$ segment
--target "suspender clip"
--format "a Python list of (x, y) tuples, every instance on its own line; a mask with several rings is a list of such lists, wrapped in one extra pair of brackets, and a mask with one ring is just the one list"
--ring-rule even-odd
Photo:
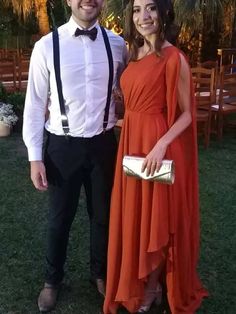
[(63, 126), (63, 131), (66, 139), (69, 139), (70, 135), (69, 134), (69, 126)]
[(67, 135), (69, 134), (69, 127), (67, 126), (63, 126), (63, 130), (66, 136)]

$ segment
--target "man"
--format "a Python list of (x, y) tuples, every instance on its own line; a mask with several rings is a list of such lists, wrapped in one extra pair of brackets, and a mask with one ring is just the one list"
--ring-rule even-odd
[[(126, 60), (126, 45), (122, 38), (100, 28), (97, 19), (104, 4), (104, 0), (67, 0), (67, 4), (71, 7), (72, 15), (69, 22), (58, 28), (59, 40), (59, 49), (53, 46), (52, 34), (47, 35), (37, 42), (33, 51), (30, 64), (29, 79), (26, 97), (24, 116), (23, 137), (28, 150), (31, 172), (31, 179), (36, 189), (43, 191), (49, 190), (50, 207), (49, 216), (46, 261), (46, 274), (45, 283), (38, 299), (39, 311), (44, 312), (52, 310), (55, 306), (59, 288), (64, 276), (64, 265), (70, 228), (76, 212), (81, 186), (85, 184), (90, 224), (90, 238), (91, 254), (90, 258), (91, 278), (96, 285), (100, 293), (105, 294), (105, 286), (107, 243), (110, 197), (116, 151), (116, 142), (113, 129), (116, 122), (114, 102), (109, 90), (117, 84), (119, 75), (124, 68)], [(47, 134), (44, 157), (42, 153), (44, 126)], [(107, 34), (112, 56), (112, 60), (104, 41)], [(62, 86), (60, 98), (60, 81)], [(45, 113), (47, 117), (45, 124)]]

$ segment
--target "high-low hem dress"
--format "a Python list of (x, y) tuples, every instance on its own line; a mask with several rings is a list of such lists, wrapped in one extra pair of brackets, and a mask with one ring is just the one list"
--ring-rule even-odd
[[(207, 296), (207, 291), (203, 288), (196, 271), (199, 247), (199, 215), (198, 192), (198, 169), (194, 104), (192, 100), (192, 124), (169, 145), (165, 158), (175, 161), (175, 181), (173, 185), (168, 185), (129, 177), (124, 174), (122, 167), (123, 155), (145, 156), (149, 153), (157, 142), (173, 124), (181, 113), (177, 103), (177, 89), (180, 70), (180, 51), (172, 45), (163, 49), (162, 56), (157, 56), (154, 52), (138, 61), (130, 62), (122, 75), (121, 84), (126, 109), (120, 138), (111, 204), (109, 233), (108, 262), (106, 294), (103, 310), (105, 314), (117, 313), (118, 308), (123, 306), (131, 313), (135, 313), (143, 299), (145, 283), (149, 274), (158, 267), (163, 259), (163, 252), (167, 247), (166, 272), (165, 279), (167, 287), (167, 295), (171, 313), (176, 314), (185, 313), (190, 314), (194, 313), (200, 305), (203, 297)], [(193, 91), (190, 97), (193, 101)]]

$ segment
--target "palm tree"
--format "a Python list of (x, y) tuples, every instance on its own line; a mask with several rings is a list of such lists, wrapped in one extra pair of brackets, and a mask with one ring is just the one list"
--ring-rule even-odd
[(58, 27), (59, 26), (65, 23), (69, 18), (71, 14), (71, 11), (65, 0), (49, 0), (48, 3), (48, 13), (50, 17), (50, 24), (52, 28)]
[(49, 20), (47, 12), (47, 0), (3, 0), (2, 4), (6, 6), (7, 7), (12, 7), (14, 12), (21, 18), (25, 19), (31, 14), (32, 10), (34, 11), (38, 21), (40, 35), (43, 35), (48, 33), (50, 29), (49, 24)]
[(203, 27), (204, 22), (204, 18), (207, 18), (211, 23), (211, 27), (215, 26), (214, 25), (214, 20), (219, 17), (217, 16), (220, 11), (222, 11), (224, 2), (223, 0), (191, 0), (185, 1), (177, 0), (173, 0), (176, 15), (176, 19), (179, 24), (186, 26), (191, 26), (192, 29), (196, 31), (201, 31)]
[[(49, 20), (47, 9), (47, 0), (34, 0), (35, 6), (35, 10), (38, 21), (39, 27), (39, 31), (42, 35), (46, 34), (50, 31)], [(28, 2), (30, 0), (24, 0)]]
[[(182, 33), (182, 37), (187, 34), (194, 37), (194, 35), (198, 34), (198, 60), (199, 62), (202, 53), (202, 49), (203, 45), (202, 40), (206, 39), (210, 39), (212, 44), (212, 38), (209, 37), (209, 33), (211, 37), (214, 33), (219, 38), (215, 38), (215, 44), (222, 46), (230, 46), (233, 44), (232, 37), (234, 34), (235, 13), (236, 9), (236, 1), (234, 0), (187, 0), (189, 1), (173, 0), (175, 8), (177, 22), (181, 25)], [(218, 28), (218, 34), (213, 30)]]
[(107, 14), (109, 15), (113, 13), (116, 16), (118, 16), (122, 17), (123, 15), (123, 11), (128, 1), (129, 0), (108, 0), (106, 3), (105, 12), (109, 13)]
[[(189, 45), (189, 51), (191, 52), (192, 48), (198, 43), (198, 59), (200, 57), (203, 44), (202, 42), (211, 31), (211, 35), (216, 27), (219, 31), (218, 37), (215, 41), (216, 46), (220, 45), (229, 46), (235, 44), (236, 32), (236, 0), (185, 0), (187, 1), (179, 0), (172, 0), (175, 8), (176, 18), (176, 22), (181, 28), (181, 37), (184, 46)], [(123, 17), (123, 11), (122, 11), (128, 0), (108, 0), (106, 10), (104, 13), (106, 16), (112, 13), (115, 16)], [(191, 39), (194, 39), (192, 46), (191, 44)]]

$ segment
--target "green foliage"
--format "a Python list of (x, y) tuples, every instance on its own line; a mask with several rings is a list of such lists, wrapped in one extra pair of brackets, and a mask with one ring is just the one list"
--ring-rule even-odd
[(22, 115), (23, 113), (25, 98), (25, 93), (19, 92), (7, 93), (5, 88), (4, 87), (0, 81), (0, 101), (6, 103), (13, 105), (13, 108), (16, 113)]
[(48, 9), (50, 20), (50, 25), (53, 30), (56, 27), (58, 27), (66, 22), (69, 18), (70, 14), (70, 10), (68, 6), (64, 0), (59, 0), (61, 1), (48, 1)]
[(12, 7), (6, 7), (2, 4), (0, 2), (0, 8), (1, 12), (0, 17), (0, 38), (3, 36), (2, 32), (5, 32), (9, 35), (10, 34), (14, 36), (29, 35), (34, 34), (38, 32), (38, 27), (34, 12), (31, 12), (26, 20), (24, 21), (15, 13), (13, 11)]
[(119, 16), (122, 20), (123, 16), (124, 10), (128, 2), (128, 0), (108, 0), (104, 8), (103, 14), (104, 18), (105, 16), (109, 16), (111, 14), (115, 14), (113, 15), (117, 17)]
[(204, 16), (209, 23), (210, 20), (210, 29), (213, 30), (215, 25), (214, 23), (217, 17), (219, 12), (222, 11), (224, 0), (203, 0), (205, 1), (199, 0), (192, 0), (186, 1), (178, 0), (174, 0), (174, 4), (176, 15), (177, 22), (181, 25), (189, 26), (195, 31), (201, 31), (204, 23)]
[(23, 114), (24, 105), (25, 99), (25, 94), (21, 92), (15, 92), (7, 95), (7, 102), (13, 105), (14, 107), (15, 112), (17, 112), (19, 114)]
[(6, 90), (0, 81), (0, 101), (5, 102), (7, 101), (7, 94)]

